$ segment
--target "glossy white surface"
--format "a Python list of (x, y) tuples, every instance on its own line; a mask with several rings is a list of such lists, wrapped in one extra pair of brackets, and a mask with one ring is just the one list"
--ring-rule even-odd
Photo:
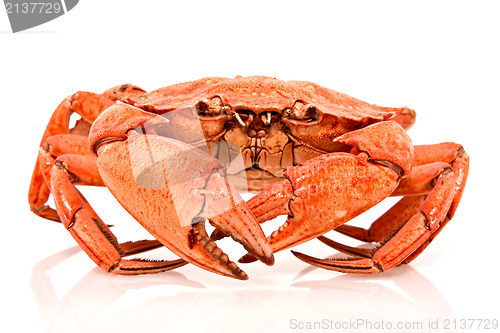
[[(1, 241), (2, 259), (0, 330), (7, 332), (110, 332), (165, 332), (182, 330), (188, 332), (323, 331), (363, 332), (368, 331), (396, 331), (457, 332), (465, 319), (500, 319), (498, 311), (497, 243), (500, 229), (498, 214), (498, 137), (500, 64), (498, 6), (494, 1), (470, 2), (420, 2), (411, 6), (394, 1), (334, 4), (285, 1), (241, 3), (231, 2), (186, 2), (173, 6), (161, 2), (107, 1), (83, 0), (69, 13), (53, 21), (23, 33), (11, 34), (6, 15), (0, 13), (0, 92), (2, 107), (2, 214)], [(462, 143), (471, 157), (470, 175), (465, 194), (455, 217), (427, 250), (410, 265), (375, 276), (344, 275), (307, 266), (287, 251), (277, 254), (273, 268), (257, 263), (240, 266), (250, 275), (250, 281), (237, 281), (214, 275), (190, 265), (168, 273), (134, 277), (114, 276), (99, 270), (84, 254), (61, 225), (42, 220), (29, 211), (26, 196), (40, 137), (53, 109), (66, 96), (78, 90), (102, 91), (113, 85), (130, 82), (149, 90), (165, 85), (211, 76), (259, 75), (312, 81), (382, 106), (408, 106), (417, 110), (417, 123), (409, 132), (416, 144), (453, 141)], [(101, 189), (84, 189), (85, 194), (105, 222), (113, 225), (120, 240), (141, 239), (146, 233), (133, 223), (109, 194)], [(296, 250), (319, 257), (327, 257), (335, 252), (314, 239)], [(220, 245), (235, 261), (245, 251), (226, 240)], [(364, 226), (382, 213), (383, 207), (376, 207), (357, 222)], [(466, 331), (494, 331), (481, 323), (468, 321)], [(156, 251), (152, 256), (174, 258), (168, 251)], [(417, 326), (398, 329), (398, 323)], [(266, 226), (266, 234), (279, 225)], [(328, 234), (338, 240), (346, 240), (332, 233)]]

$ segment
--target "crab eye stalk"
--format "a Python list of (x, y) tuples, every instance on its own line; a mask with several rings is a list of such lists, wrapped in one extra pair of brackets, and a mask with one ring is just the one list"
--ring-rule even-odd
[(220, 97), (217, 96), (209, 100), (207, 99), (203, 99), (199, 101), (196, 105), (197, 111), (198, 111), (198, 115), (203, 116), (218, 116), (222, 114), (225, 110), (226, 107), (223, 106), (223, 103)]
[(291, 109), (287, 109), (284, 113), (285, 117), (290, 119), (295, 120), (306, 122), (310, 122), (317, 121), (319, 118), (320, 113), (315, 106), (311, 104), (307, 104), (307, 105), (300, 101), (297, 101)]

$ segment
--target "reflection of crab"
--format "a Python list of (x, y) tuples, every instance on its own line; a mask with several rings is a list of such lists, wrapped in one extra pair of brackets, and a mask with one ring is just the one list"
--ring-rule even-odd
[[(459, 144), (449, 143), (414, 147), (405, 131), (414, 123), (415, 112), (407, 108), (387, 108), (375, 106), (308, 82), (285, 82), (265, 77), (209, 78), (167, 87), (148, 93), (134, 86), (124, 85), (109, 89), (102, 94), (79, 92), (65, 99), (55, 111), (45, 131), (30, 187), (29, 198), (32, 211), (43, 217), (62, 222), (86, 253), (103, 269), (120, 274), (135, 274), (165, 271), (185, 264), (185, 260), (213, 272), (238, 278), (247, 277), (214, 243), (226, 235), (243, 244), (249, 253), (239, 261), (248, 262), (257, 259), (272, 265), (274, 252), (289, 248), (317, 237), (329, 245), (352, 256), (345, 259), (318, 259), (294, 252), (302, 260), (321, 267), (343, 272), (366, 273), (379, 272), (413, 260), (432, 240), (452, 217), (460, 200), (468, 172), (468, 156)], [(126, 210), (154, 236), (157, 240), (119, 243), (74, 185), (106, 186)], [(206, 142), (226, 142), (239, 145), (245, 165), (230, 176), (245, 179), (249, 190), (261, 192), (245, 203), (223, 174), (219, 151), (214, 157), (192, 147), (200, 144), (191, 123), (172, 110), (196, 109)], [(197, 175), (182, 184), (183, 199), (174, 205), (172, 188), (150, 188), (138, 185), (133, 163), (146, 171), (151, 164), (146, 156), (134, 162), (133, 155), (143, 141), (160, 157), (155, 169), (161, 173)], [(343, 224), (389, 196), (404, 197), (367, 230)], [(165, 261), (127, 260), (122, 257), (152, 249), (164, 244), (184, 260)], [(325, 238), (322, 234), (334, 230), (363, 241), (381, 243), (372, 250), (349, 247)], [(288, 215), (287, 221), (266, 239), (258, 224), (278, 216)], [(69, 129), (70, 116), (74, 111), (82, 117), (73, 128)], [(205, 218), (217, 228), (209, 238), (204, 227)], [(228, 209), (215, 213), (214, 208), (222, 202), (230, 203)], [(179, 221), (179, 215), (187, 215), (192, 223), (184, 227)], [(57, 211), (46, 206), (49, 194), (53, 195)], [(180, 156), (180, 162), (163, 162), (167, 156)], [(183, 133), (184, 142), (178, 141), (175, 133)]]

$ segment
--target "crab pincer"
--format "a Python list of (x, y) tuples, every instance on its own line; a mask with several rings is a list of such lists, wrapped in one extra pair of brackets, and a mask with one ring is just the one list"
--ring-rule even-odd
[(247, 275), (219, 249), (213, 240), (207, 235), (204, 225), (206, 218), (217, 228), (227, 233), (254, 255), (269, 266), (275, 261), (265, 236), (254, 216), (236, 190), (225, 178), (223, 172), (223, 165), (209, 154), (186, 143), (170, 138), (158, 135), (169, 124), (165, 118), (127, 105), (116, 105), (109, 108), (96, 119), (89, 134), (90, 147), (97, 153), (97, 167), (104, 183), (125, 209), (160, 242), (186, 261), (212, 272), (240, 279), (248, 279)]

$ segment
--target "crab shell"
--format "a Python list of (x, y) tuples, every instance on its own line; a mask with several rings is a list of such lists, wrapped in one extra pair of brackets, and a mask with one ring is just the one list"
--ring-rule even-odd
[[(236, 144), (240, 147), (244, 162), (245, 173), (242, 169), (237, 176), (247, 180), (248, 190), (254, 192), (259, 191), (271, 183), (282, 179), (285, 171), (310, 159), (326, 153), (348, 151), (351, 147), (333, 140), (344, 134), (381, 121), (394, 120), (407, 130), (415, 122), (415, 112), (407, 107), (398, 108), (380, 107), (307, 81), (282, 81), (271, 77), (253, 76), (251, 77), (237, 77), (233, 79), (214, 77), (174, 85), (143, 94), (123, 98), (122, 101), (149, 112), (160, 114), (167, 114), (172, 111), (193, 108), (197, 110), (206, 141), (223, 141)], [(174, 120), (170, 124), (185, 130), (185, 119)], [(181, 141), (192, 143), (199, 140), (183, 137)]]

